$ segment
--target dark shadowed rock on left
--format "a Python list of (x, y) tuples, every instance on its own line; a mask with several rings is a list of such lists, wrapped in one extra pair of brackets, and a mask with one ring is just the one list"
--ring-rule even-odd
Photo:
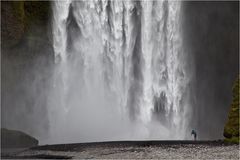
[(37, 146), (38, 144), (38, 140), (35, 138), (23, 132), (15, 130), (11, 130), (3, 128), (1, 128), (1, 147), (4, 148), (21, 148)]

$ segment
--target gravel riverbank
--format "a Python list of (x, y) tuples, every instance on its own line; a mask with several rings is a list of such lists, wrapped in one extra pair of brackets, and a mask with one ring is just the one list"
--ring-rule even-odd
[(2, 158), (20, 158), (29, 159), (33, 158), (46, 159), (93, 159), (155, 159), (225, 159), (239, 159), (239, 145), (233, 144), (226, 144), (222, 142), (213, 142), (209, 141), (196, 143), (194, 142), (176, 141), (168, 143), (164, 143), (160, 141), (156, 141), (152, 142), (148, 141), (143, 142), (143, 141), (133, 142), (115, 142), (93, 143), (70, 144), (66, 145), (51, 145), (41, 146), (21, 151), (16, 152), (11, 154), (10, 152), (6, 153), (2, 153)]

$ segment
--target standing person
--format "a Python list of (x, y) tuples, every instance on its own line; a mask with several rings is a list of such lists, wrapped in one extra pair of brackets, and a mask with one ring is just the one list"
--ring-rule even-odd
[(191, 135), (195, 136), (194, 137), (195, 142), (197, 138), (197, 134), (195, 130), (192, 130)]

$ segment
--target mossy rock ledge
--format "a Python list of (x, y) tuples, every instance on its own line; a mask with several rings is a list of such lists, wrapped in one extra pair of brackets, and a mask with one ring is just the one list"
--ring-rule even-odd
[(1, 147), (4, 148), (21, 148), (37, 146), (38, 144), (38, 140), (35, 138), (23, 132), (15, 130), (11, 130), (3, 128), (1, 128)]
[(7, 48), (11, 48), (15, 47), (25, 40), (26, 42), (26, 38), (29, 41), (37, 40), (41, 39), (43, 41), (51, 41), (48, 36), (47, 38), (48, 33), (45, 32), (50, 32), (49, 27), (49, 22), (51, 18), (51, 2), (49, 1), (27, 1), (23, 0), (21, 1), (5, 1), (1, 2), (1, 32), (2, 46), (4, 49)]
[(239, 76), (238, 78), (234, 84), (233, 89), (233, 95), (231, 107), (230, 111), (228, 115), (228, 119), (226, 124), (224, 128), (224, 137), (226, 138), (225, 141), (228, 142), (239, 144)]

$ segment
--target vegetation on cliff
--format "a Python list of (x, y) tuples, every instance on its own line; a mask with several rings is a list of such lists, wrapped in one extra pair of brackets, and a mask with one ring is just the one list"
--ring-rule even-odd
[(34, 37), (42, 37), (43, 35), (47, 35), (46, 32), (48, 29), (48, 23), (51, 16), (50, 17), (51, 11), (50, 2), (48, 1), (3, 1), (5, 2), (1, 2), (1, 31), (2, 47), (6, 48), (11, 48), (17, 45), (18, 44), (23, 42), (23, 39), (26, 39)]
[(228, 120), (225, 126), (224, 131), (224, 137), (226, 138), (225, 140), (229, 142), (239, 143), (239, 76), (238, 78), (234, 84), (233, 89), (233, 97), (230, 111), (228, 116)]

